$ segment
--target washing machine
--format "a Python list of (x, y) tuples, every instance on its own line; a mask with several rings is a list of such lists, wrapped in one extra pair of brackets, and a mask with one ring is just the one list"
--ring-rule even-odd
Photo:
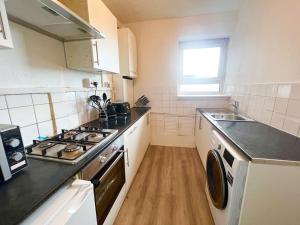
[(245, 156), (219, 133), (215, 129), (212, 133), (211, 142), (211, 149), (207, 156), (206, 164), (207, 172), (206, 193), (213, 219), (216, 225), (238, 225), (239, 223), (240, 214), (242, 203), (249, 162)]

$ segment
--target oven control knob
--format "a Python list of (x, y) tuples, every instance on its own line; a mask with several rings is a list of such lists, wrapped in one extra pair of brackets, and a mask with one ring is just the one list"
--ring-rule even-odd
[(13, 148), (15, 148), (19, 146), (20, 144), (20, 140), (16, 138), (13, 138), (9, 140), (8, 145)]
[(12, 154), (11, 159), (12, 159), (17, 162), (21, 160), (23, 158), (23, 154), (19, 152), (16, 152)]
[(113, 145), (112, 148), (112, 150), (113, 152), (118, 150), (118, 146), (117, 145)]
[(108, 158), (104, 156), (100, 156), (99, 158), (101, 163), (105, 163), (107, 159)]

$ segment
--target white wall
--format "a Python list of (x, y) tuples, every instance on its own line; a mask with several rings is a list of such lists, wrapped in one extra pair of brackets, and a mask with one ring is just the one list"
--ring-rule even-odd
[(256, 83), (279, 82), (300, 82), (300, 66), (299, 62), (300, 54), (300, 26), (296, 25), (300, 18), (300, 2), (297, 0), (288, 0), (284, 1), (276, 0), (245, 0), (239, 16), (239, 22), (235, 33), (232, 38), (229, 50), (227, 78), (227, 83)]
[(226, 91), (241, 103), (241, 112), (257, 120), (294, 135), (300, 136), (300, 46), (300, 27), (296, 24), (300, 19), (300, 2), (296, 0), (278, 1), (280, 0), (245, 0), (239, 15), (239, 21), (235, 32), (231, 39), (229, 50), (228, 62), (226, 78)]
[[(134, 82), (134, 93), (135, 99), (144, 94), (150, 98), (152, 110), (152, 144), (194, 147), (194, 137), (194, 131), (193, 127), (195, 116), (195, 107), (223, 107), (227, 106), (227, 102), (222, 100), (213, 101), (196, 99), (185, 101), (177, 99), (177, 95), (178, 50), (180, 41), (229, 36), (233, 33), (237, 20), (237, 12), (226, 12), (228, 13), (211, 14), (207, 14), (199, 16), (171, 19), (156, 20), (126, 24), (133, 32), (136, 35), (138, 47), (138, 77)], [(183, 124), (190, 124), (190, 127), (183, 127)]]
[(79, 72), (67, 69), (66, 66), (63, 43), (51, 38), (14, 23), (10, 23), (14, 45), (14, 49), (10, 49), (6, 50), (2, 49), (0, 51), (0, 88), (49, 87), (82, 87), (82, 79), (84, 78), (99, 79), (99, 76), (89, 73)]
[(226, 36), (230, 36), (233, 32), (235, 28), (237, 20), (237, 12), (227, 12), (229, 13), (215, 14), (208, 14), (200, 16), (174, 19), (169, 19), (148, 21), (128, 24), (126, 25), (133, 31), (137, 38), (138, 46), (138, 71), (139, 77), (135, 83), (135, 88), (136, 96), (150, 87), (165, 87), (176, 86), (176, 82), (178, 59), (178, 42), (186, 40), (195, 40), (203, 38)]

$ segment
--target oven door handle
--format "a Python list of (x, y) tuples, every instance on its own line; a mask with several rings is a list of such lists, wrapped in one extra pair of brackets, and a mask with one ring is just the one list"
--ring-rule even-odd
[(93, 180), (92, 183), (93, 183), (95, 187), (98, 187), (101, 183), (103, 180), (109, 173), (118, 162), (123, 156), (125, 154), (122, 152), (114, 161), (110, 166), (100, 178), (96, 180)]

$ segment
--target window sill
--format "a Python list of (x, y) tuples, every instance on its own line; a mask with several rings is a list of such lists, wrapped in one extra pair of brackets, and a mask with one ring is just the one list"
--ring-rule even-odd
[(228, 95), (224, 95), (218, 94), (216, 95), (179, 95), (177, 96), (177, 100), (193, 100), (191, 101), (196, 100), (228, 100), (232, 97)]

